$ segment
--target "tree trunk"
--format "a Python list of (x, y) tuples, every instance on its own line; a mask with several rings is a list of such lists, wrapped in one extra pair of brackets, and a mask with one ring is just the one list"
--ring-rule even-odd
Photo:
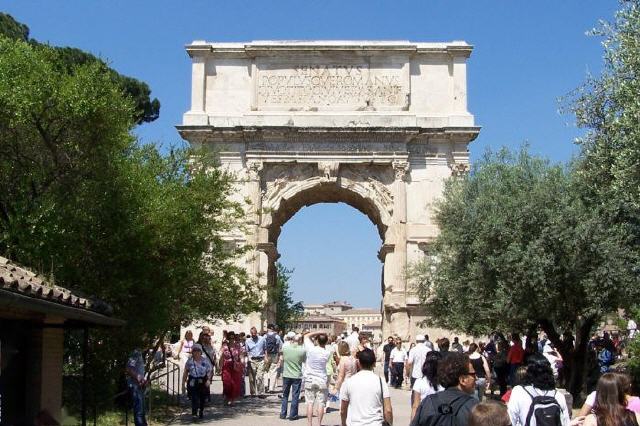
[(579, 322), (577, 331), (574, 354), (567, 390), (573, 395), (575, 401), (579, 401), (583, 385), (588, 372), (586, 370), (587, 348), (592, 328), (595, 322), (595, 317), (589, 317)]
[(575, 345), (573, 349), (566, 347), (560, 339), (560, 336), (556, 330), (552, 322), (548, 320), (540, 320), (539, 324), (555, 347), (563, 358), (563, 366), (565, 381), (564, 385), (574, 398), (574, 401), (579, 401), (586, 374), (585, 368), (586, 364), (587, 347), (591, 330), (595, 322), (595, 317), (588, 317), (578, 322)]

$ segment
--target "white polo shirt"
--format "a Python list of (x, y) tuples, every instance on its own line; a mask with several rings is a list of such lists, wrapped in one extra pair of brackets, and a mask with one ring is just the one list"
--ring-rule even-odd
[(392, 363), (405, 362), (407, 358), (407, 353), (403, 349), (399, 349), (395, 346), (390, 353), (390, 358)]
[(389, 397), (389, 390), (386, 382), (370, 370), (362, 370), (345, 381), (341, 388), (340, 395), (341, 400), (349, 402), (347, 417), (347, 426), (381, 426), (383, 421), (383, 399)]

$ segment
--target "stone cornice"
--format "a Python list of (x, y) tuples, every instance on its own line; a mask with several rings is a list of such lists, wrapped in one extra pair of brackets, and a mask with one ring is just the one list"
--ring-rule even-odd
[(452, 56), (458, 56), (469, 57), (474, 47), (463, 41), (455, 41), (442, 43), (412, 42), (406, 40), (392, 41), (359, 41), (355, 40), (337, 41), (261, 41), (227, 43), (207, 42), (200, 39), (184, 46), (191, 57), (207, 55), (223, 57), (245, 57), (250, 58), (262, 56), (280, 55), (284, 53), (291, 54), (307, 54), (317, 52), (347, 52), (351, 55), (392, 54), (448, 54)]
[(464, 139), (470, 142), (476, 138), (480, 131), (480, 127), (453, 127), (433, 128), (411, 127), (310, 127), (276, 126), (243, 126), (221, 127), (190, 125), (180, 125), (176, 127), (182, 137), (188, 140), (195, 139), (205, 139), (212, 142), (221, 141), (232, 141), (236, 142), (249, 141), (270, 141), (279, 140), (283, 141), (292, 140), (300, 141), (302, 139), (331, 141), (332, 139), (343, 140), (347, 138), (354, 140), (365, 140), (372, 141), (383, 140), (387, 142), (392, 141), (409, 143), (415, 140), (437, 137), (445, 139)]

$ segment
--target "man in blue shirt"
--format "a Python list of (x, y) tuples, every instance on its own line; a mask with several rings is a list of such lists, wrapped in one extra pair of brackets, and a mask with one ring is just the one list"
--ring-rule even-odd
[(251, 396), (255, 396), (257, 391), (258, 396), (264, 396), (264, 373), (265, 351), (265, 337), (259, 336), (256, 328), (252, 327), (250, 331), (250, 335), (246, 340), (246, 347), (249, 360), (248, 364), (249, 372), (249, 376), (250, 392)]
[(145, 414), (144, 393), (144, 389), (146, 385), (145, 370), (145, 365), (141, 351), (136, 348), (128, 358), (126, 370), (127, 382), (133, 404), (134, 426), (147, 426)]

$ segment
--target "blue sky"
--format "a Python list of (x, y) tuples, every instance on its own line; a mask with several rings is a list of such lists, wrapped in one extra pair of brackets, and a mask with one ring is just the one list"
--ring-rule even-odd
[[(139, 127), (136, 131), (142, 140), (168, 146), (181, 141), (174, 127), (188, 108), (190, 96), (190, 62), (184, 50), (185, 44), (198, 39), (213, 41), (246, 41), (263, 39), (363, 39), (429, 41), (465, 40), (476, 47), (468, 63), (468, 89), (469, 109), (482, 129), (479, 137), (470, 147), (472, 158), (476, 158), (487, 148), (516, 147), (527, 141), (532, 152), (557, 161), (566, 161), (577, 151), (572, 140), (581, 133), (575, 127), (571, 116), (558, 114), (558, 99), (579, 85), (588, 73), (600, 73), (602, 52), (599, 39), (584, 34), (602, 19), (611, 19), (619, 4), (612, 0), (461, 1), (405, 0), (326, 0), (320, 1), (260, 0), (249, 1), (89, 0), (1, 0), (0, 9), (31, 27), (31, 37), (57, 45), (75, 46), (101, 56), (119, 71), (147, 82), (162, 104), (161, 115), (156, 122)], [(375, 255), (381, 242), (374, 227), (364, 215), (344, 204), (322, 204), (304, 208), (285, 225), (278, 244), (282, 263), (295, 270), (292, 281), (295, 298), (314, 303), (344, 298), (358, 306), (378, 306), (380, 302), (380, 264)]]

